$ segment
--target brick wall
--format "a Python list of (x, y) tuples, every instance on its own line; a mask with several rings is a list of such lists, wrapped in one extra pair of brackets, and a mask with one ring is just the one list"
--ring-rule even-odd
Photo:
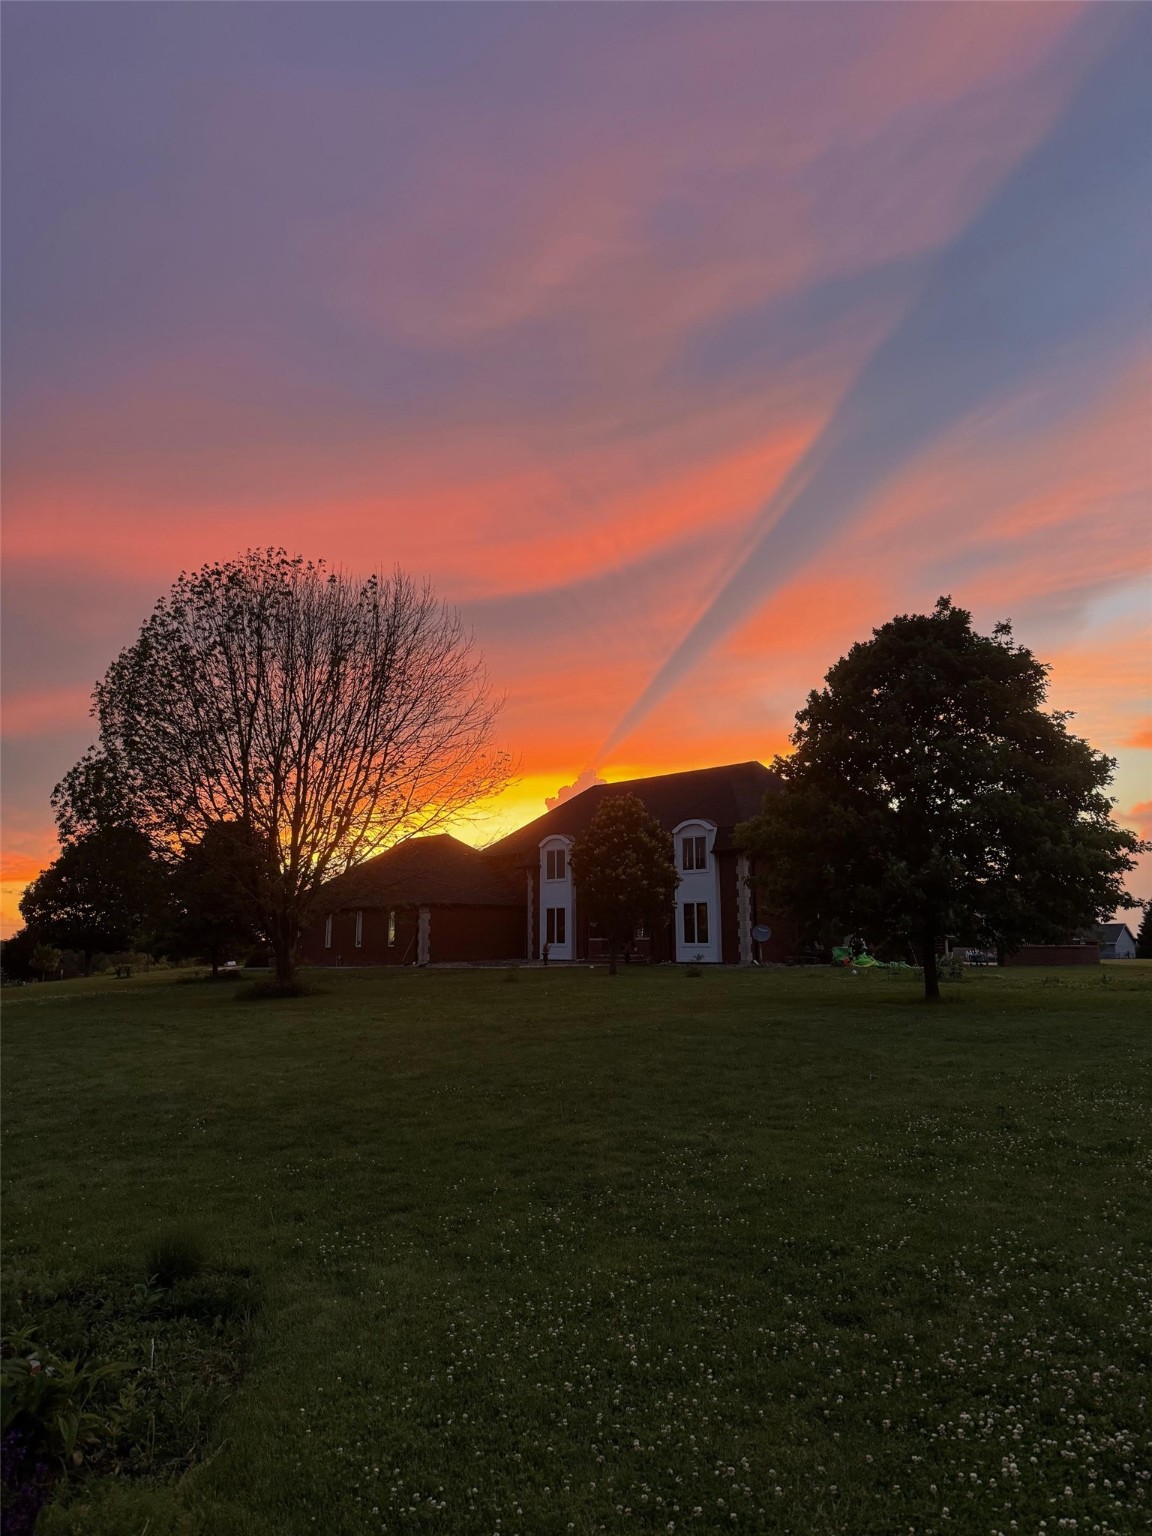
[(431, 909), (430, 942), (431, 963), (467, 963), (526, 959), (526, 907), (437, 906)]
[(1005, 957), (1004, 964), (1008, 966), (1075, 966), (1099, 964), (1099, 946), (1095, 944), (1079, 945), (1028, 945)]

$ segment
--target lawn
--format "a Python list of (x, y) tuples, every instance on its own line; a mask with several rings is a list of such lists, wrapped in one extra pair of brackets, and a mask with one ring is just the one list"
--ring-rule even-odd
[[(40, 1530), (226, 1536), (388, 1533), (795, 1532), (795, 1536), (1140, 1531), (1152, 1526), (1148, 1343), (1152, 1296), (1149, 1037), (1152, 967), (1135, 961), (1077, 973), (983, 972), (945, 986), (944, 1006), (926, 1009), (912, 980), (880, 974), (650, 970), (393, 971), (321, 975), (317, 997), (258, 1004), (166, 972), (6, 992), (4, 1150), (7, 1326), (35, 1326), (44, 1348), (115, 1352), (132, 1366), (115, 1478), (76, 1474)], [(170, 1289), (148, 1280), (150, 1242), (175, 1223), (199, 1234), (208, 1269)]]

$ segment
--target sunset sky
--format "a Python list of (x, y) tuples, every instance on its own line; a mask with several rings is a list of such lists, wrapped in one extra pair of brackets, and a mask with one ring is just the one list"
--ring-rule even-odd
[[(4, 932), (15, 927), (21, 885), (56, 853), (49, 790), (92, 739), (88, 693), (179, 570), (270, 543), (361, 571), (401, 564), (462, 609), (507, 700), (501, 730), (522, 777), (474, 835), (515, 826), (590, 768), (611, 779), (757, 757), (783, 750), (796, 708), (848, 646), (895, 613), (926, 609), (945, 592), (987, 628), (1003, 617), (1052, 669), (1051, 703), (1076, 711), (1075, 729), (1118, 758), (1118, 816), (1152, 835), (1152, 326), (1152, 8), (1045, 4), (581, 5), (97, 4), (4, 6)], [(1132, 890), (1152, 897), (1148, 860)]]

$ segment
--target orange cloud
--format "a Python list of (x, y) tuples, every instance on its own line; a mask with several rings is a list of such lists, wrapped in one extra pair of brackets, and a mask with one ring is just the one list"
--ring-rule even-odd
[(45, 861), (22, 853), (6, 853), (0, 857), (0, 884), (5, 885), (17, 884), (22, 887), (37, 877), (44, 866)]
[(36, 693), (25, 692), (9, 693), (3, 708), (3, 730), (6, 737), (38, 736), (61, 726), (81, 725), (89, 713), (91, 690), (78, 687), (66, 687), (46, 690)]

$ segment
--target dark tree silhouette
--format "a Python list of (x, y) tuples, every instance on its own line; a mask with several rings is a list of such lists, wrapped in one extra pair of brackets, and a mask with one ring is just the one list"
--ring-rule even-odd
[(1009, 950), (1025, 940), (1058, 940), (1127, 903), (1122, 880), (1145, 844), (1113, 822), (1107, 788), (1115, 762), (1067, 731), (1068, 714), (1044, 711), (1048, 670), (1000, 624), (989, 638), (973, 631), (970, 614), (941, 597), (932, 614), (895, 617), (837, 663), (797, 716), (793, 754), (773, 762), (784, 786), (738, 834), (763, 871), (761, 881), (770, 902), (805, 921), (836, 919), (843, 929), (908, 937), (923, 963), (926, 999), (939, 1000), (936, 941), (946, 933)]
[(20, 910), (30, 930), (43, 941), (82, 953), (85, 974), (90, 974), (93, 952), (138, 947), (163, 927), (166, 913), (166, 873), (142, 832), (130, 826), (113, 826), (88, 833), (66, 844), (58, 858), (27, 887), (20, 901)]
[(678, 880), (671, 837), (649, 813), (636, 795), (606, 795), (584, 832), (577, 837), (571, 849), (571, 867), (576, 893), (590, 919), (598, 925), (609, 946), (609, 974), (617, 974), (617, 958), (624, 944), (630, 940), (637, 925), (644, 923), (653, 928), (671, 912)]
[(254, 862), (261, 853), (247, 829), (234, 822), (220, 822), (208, 826), (199, 842), (187, 846), (172, 871), (172, 887), (175, 912), (174, 935), (178, 949), (184, 954), (207, 959), (213, 976), (218, 975), (222, 960), (235, 957), (236, 950), (251, 944), (256, 936), (252, 899), (248, 893), (255, 882)]
[[(489, 745), (497, 708), (472, 641), (456, 614), (401, 574), (355, 579), (277, 550), (264, 550), (181, 576), (94, 691), (101, 741), (81, 779), (112, 773), (131, 820), (159, 846), (176, 852), (225, 820), (246, 825), (261, 853), (248, 867), (246, 896), (273, 954), (278, 982), (292, 981), (297, 943), (313, 897), (323, 882), (409, 835), (434, 829), (507, 783), (508, 760)], [(82, 785), (68, 797), (72, 814), (88, 814), (99, 797)]]
[(52, 790), (51, 799), (60, 841), (63, 846), (81, 837), (112, 827), (133, 825), (132, 808), (127, 790), (127, 777), (123, 766), (99, 748), (92, 746)]
[(7, 982), (27, 982), (34, 974), (32, 959), (40, 938), (26, 926), (16, 931), (10, 938), (0, 941), (0, 971)]
[(1152, 959), (1152, 904), (1144, 910), (1141, 923), (1136, 937), (1136, 957), (1143, 959)]

